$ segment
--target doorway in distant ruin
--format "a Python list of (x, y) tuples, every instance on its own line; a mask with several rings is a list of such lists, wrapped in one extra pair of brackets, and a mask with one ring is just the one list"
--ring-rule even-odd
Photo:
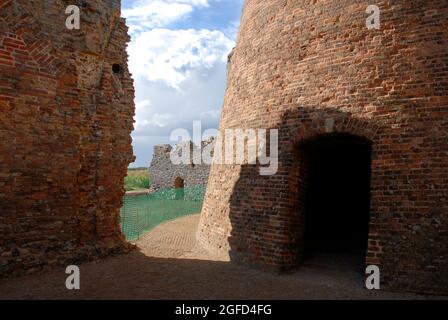
[(302, 196), (304, 203), (304, 220), (305, 224), (304, 237), (304, 255), (305, 261), (311, 261), (325, 267), (340, 267), (354, 269), (361, 271), (365, 264), (365, 257), (367, 249), (369, 226), (371, 165), (372, 151), (371, 142), (364, 138), (347, 134), (332, 134), (321, 136), (306, 143), (301, 146), (301, 152), (304, 156), (302, 164), (304, 166), (303, 181), (305, 192)]
[(175, 196), (176, 200), (182, 200), (185, 198), (185, 194), (184, 187), (185, 189), (184, 181), (182, 178), (178, 177), (175, 180), (174, 184), (175, 190)]

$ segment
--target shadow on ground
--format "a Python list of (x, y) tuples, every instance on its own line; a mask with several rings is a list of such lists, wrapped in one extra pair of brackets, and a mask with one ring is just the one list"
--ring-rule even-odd
[[(305, 265), (295, 272), (287, 275), (279, 275), (262, 272), (224, 261), (212, 261), (212, 257), (197, 249), (192, 241), (199, 216), (192, 216), (167, 223), (155, 229), (137, 243), (141, 249), (130, 254), (109, 258), (98, 262), (88, 263), (81, 266), (81, 291), (68, 291), (65, 287), (65, 270), (56, 270), (45, 274), (28, 276), (12, 279), (0, 280), (0, 299), (176, 299), (298, 299), (417, 299), (434, 298), (411, 294), (371, 291), (363, 289), (363, 275), (340, 263), (338, 268), (326, 269), (327, 261), (318, 258)], [(164, 255), (178, 258), (160, 257)]]
[(65, 278), (64, 269), (38, 276), (29, 276), (0, 282), (0, 299), (353, 299), (360, 298), (383, 299), (406, 299), (425, 298), (410, 294), (397, 294), (385, 292), (371, 292), (362, 288), (362, 278), (349, 271), (327, 271), (317, 268), (305, 267), (294, 274), (279, 276), (252, 270), (227, 262), (153, 258), (138, 252), (134, 252), (125, 256), (110, 258), (101, 262), (86, 264), (81, 267), (81, 291), (69, 292), (65, 287)]

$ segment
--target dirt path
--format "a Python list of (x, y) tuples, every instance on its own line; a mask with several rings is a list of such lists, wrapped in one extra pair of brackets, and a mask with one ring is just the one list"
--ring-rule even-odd
[(40, 275), (34, 275), (0, 281), (0, 299), (183, 299), (365, 299), (423, 299), (432, 297), (384, 292), (376, 292), (364, 290), (362, 276), (352, 271), (343, 269), (335, 270), (326, 270), (317, 264), (302, 267), (297, 273), (282, 276), (265, 273), (230, 263), (211, 256), (197, 246), (195, 240), (195, 234), (198, 223), (199, 216), (195, 215), (176, 220), (158, 227), (137, 242), (141, 250), (130, 254), (111, 258), (98, 262), (81, 265), (81, 290), (75, 292), (65, 289), (65, 274), (63, 269)]

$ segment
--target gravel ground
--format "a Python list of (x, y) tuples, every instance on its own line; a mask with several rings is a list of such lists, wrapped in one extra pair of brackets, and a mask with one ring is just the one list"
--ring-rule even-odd
[(295, 274), (275, 275), (251, 269), (231, 263), (222, 258), (214, 257), (198, 247), (195, 241), (195, 234), (199, 219), (198, 214), (163, 224), (136, 242), (140, 250), (126, 255), (114, 257), (81, 266), (81, 291), (68, 291), (65, 287), (65, 270), (56, 270), (45, 274), (28, 276), (0, 281), (0, 299), (432, 299), (438, 297), (379, 291), (370, 291), (363, 289), (363, 276), (340, 262), (337, 268), (330, 269), (323, 267), (327, 261), (318, 258), (302, 267)]

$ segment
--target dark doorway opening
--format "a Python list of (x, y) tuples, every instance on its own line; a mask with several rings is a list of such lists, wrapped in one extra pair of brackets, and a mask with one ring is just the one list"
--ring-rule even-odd
[(185, 198), (184, 181), (182, 178), (179, 177), (175, 179), (175, 199), (178, 200), (182, 200)]
[(183, 189), (184, 187), (184, 180), (181, 178), (179, 177), (175, 179), (175, 189)]
[(114, 74), (118, 74), (122, 72), (122, 66), (119, 64), (113, 64), (112, 66), (112, 70)]
[(337, 264), (361, 271), (364, 266), (365, 257), (367, 249), (369, 227), (371, 164), (371, 158), (372, 148), (369, 140), (356, 136), (345, 134), (332, 134), (319, 137), (303, 145), (302, 151), (305, 155), (306, 176), (305, 193), (305, 259), (319, 261), (322, 265)]

